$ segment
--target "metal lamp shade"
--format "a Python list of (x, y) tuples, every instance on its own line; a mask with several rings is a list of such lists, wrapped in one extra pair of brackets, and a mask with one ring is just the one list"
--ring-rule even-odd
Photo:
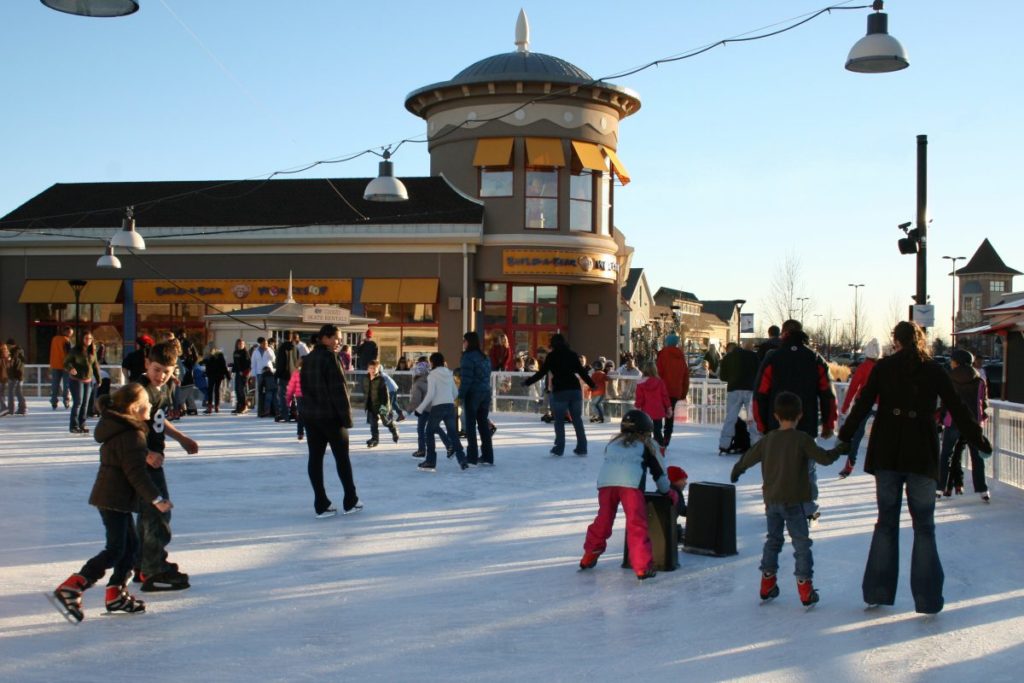
[(145, 250), (146, 247), (144, 239), (136, 232), (134, 219), (128, 218), (123, 220), (122, 229), (110, 239), (110, 245), (121, 248), (126, 248), (138, 250)]
[(868, 16), (868, 34), (859, 40), (850, 51), (845, 67), (848, 70), (860, 73), (886, 73), (901, 70), (909, 66), (908, 56), (902, 45), (894, 38), (887, 33), (887, 17), (885, 13), (878, 12)]
[(393, 176), (393, 164), (389, 161), (381, 161), (379, 165), (379, 176), (373, 180), (367, 185), (363, 198), (368, 201), (387, 202), (408, 201), (408, 193), (403, 183)]
[(105, 249), (104, 255), (99, 258), (96, 265), (101, 268), (121, 269), (121, 261), (114, 255), (112, 246), (108, 244)]
[(42, 4), (52, 9), (71, 14), (90, 17), (116, 17), (129, 15), (139, 10), (139, 4), (134, 0), (41, 0)]

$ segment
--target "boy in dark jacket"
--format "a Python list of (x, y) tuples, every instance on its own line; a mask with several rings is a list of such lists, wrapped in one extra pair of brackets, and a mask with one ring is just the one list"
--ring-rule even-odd
[[(940, 471), (937, 489), (945, 496), (950, 496), (955, 491), (958, 496), (963, 493), (964, 475), (962, 464), (962, 454), (965, 444), (969, 450), (973, 488), (985, 503), (990, 502), (991, 498), (986, 482), (984, 462), (974, 444), (968, 444), (961, 437), (959, 429), (953, 421), (950, 411), (943, 406), (943, 422), (944, 428), (941, 445)], [(983, 422), (988, 404), (984, 381), (973, 365), (974, 355), (963, 349), (956, 349), (951, 353), (950, 360), (951, 370), (949, 374), (956, 392), (971, 417), (979, 423)]]
[(794, 548), (795, 572), (800, 600), (806, 606), (816, 603), (819, 597), (812, 584), (813, 569), (812, 542), (809, 536), (808, 509), (811, 504), (811, 487), (807, 462), (812, 460), (824, 465), (832, 464), (839, 456), (837, 449), (826, 451), (815, 444), (814, 439), (797, 428), (803, 414), (801, 398), (791, 392), (781, 392), (775, 397), (773, 414), (778, 426), (743, 455), (733, 468), (730, 479), (735, 484), (742, 473), (760, 461), (762, 469), (763, 493), (767, 523), (767, 535), (760, 567), (762, 573), (760, 596), (763, 601), (779, 596), (777, 582), (778, 556), (784, 543), (783, 529), (787, 527)]
[(367, 442), (367, 448), (376, 447), (379, 443), (379, 432), (378, 421), (388, 428), (395, 443), (399, 440), (398, 428), (390, 417), (391, 411), (391, 402), (387, 384), (380, 373), (380, 363), (376, 360), (370, 360), (367, 365), (367, 374), (364, 389), (366, 413), (371, 432), (371, 437)]

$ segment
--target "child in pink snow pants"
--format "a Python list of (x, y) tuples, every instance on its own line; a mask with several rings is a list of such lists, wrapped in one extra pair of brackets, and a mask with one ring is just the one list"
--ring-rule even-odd
[(657, 456), (651, 437), (654, 427), (651, 417), (639, 410), (631, 410), (623, 416), (619, 433), (605, 448), (604, 461), (598, 479), (598, 493), (599, 511), (594, 521), (588, 528), (580, 568), (584, 570), (595, 566), (598, 558), (606, 549), (620, 503), (626, 515), (626, 536), (631, 566), (638, 579), (643, 580), (654, 576), (651, 545), (648, 534), (645, 494), (642, 485), (646, 470), (650, 471), (660, 493), (666, 494), (669, 489), (668, 479)]

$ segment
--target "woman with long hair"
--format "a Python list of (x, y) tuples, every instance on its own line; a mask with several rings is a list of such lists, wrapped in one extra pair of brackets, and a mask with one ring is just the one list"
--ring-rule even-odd
[(488, 357), (492, 371), (505, 371), (511, 369), (513, 354), (512, 354), (507, 335), (501, 331), (496, 331), (493, 336), (491, 345), (488, 352)]
[(914, 539), (911, 560), (911, 588), (917, 612), (931, 614), (941, 611), (944, 605), (943, 590), (944, 576), (936, 545), (934, 517), (936, 483), (939, 476), (939, 445), (935, 417), (939, 397), (947, 407), (963, 438), (983, 452), (991, 453), (992, 447), (958, 396), (948, 374), (929, 355), (923, 330), (913, 322), (899, 322), (893, 330), (894, 354), (877, 362), (839, 434), (839, 453), (849, 452), (849, 442), (877, 402), (877, 413), (869, 440), (864, 470), (875, 477), (878, 516), (865, 569), (862, 586), (864, 601), (870, 606), (894, 604), (899, 570), (899, 523), (904, 489), (913, 523)]
[(84, 331), (76, 343), (65, 357), (64, 367), (69, 377), (69, 385), (71, 389), (72, 403), (69, 426), (70, 433), (87, 434), (89, 429), (85, 428), (91, 384), (98, 380), (98, 369), (91, 331)]

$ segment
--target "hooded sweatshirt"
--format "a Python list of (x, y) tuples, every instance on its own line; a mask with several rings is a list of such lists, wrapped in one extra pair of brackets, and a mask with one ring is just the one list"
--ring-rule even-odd
[(440, 366), (431, 370), (427, 377), (427, 393), (423, 400), (415, 411), (422, 414), (428, 411), (434, 406), (454, 403), (458, 395), (452, 372), (447, 368)]

